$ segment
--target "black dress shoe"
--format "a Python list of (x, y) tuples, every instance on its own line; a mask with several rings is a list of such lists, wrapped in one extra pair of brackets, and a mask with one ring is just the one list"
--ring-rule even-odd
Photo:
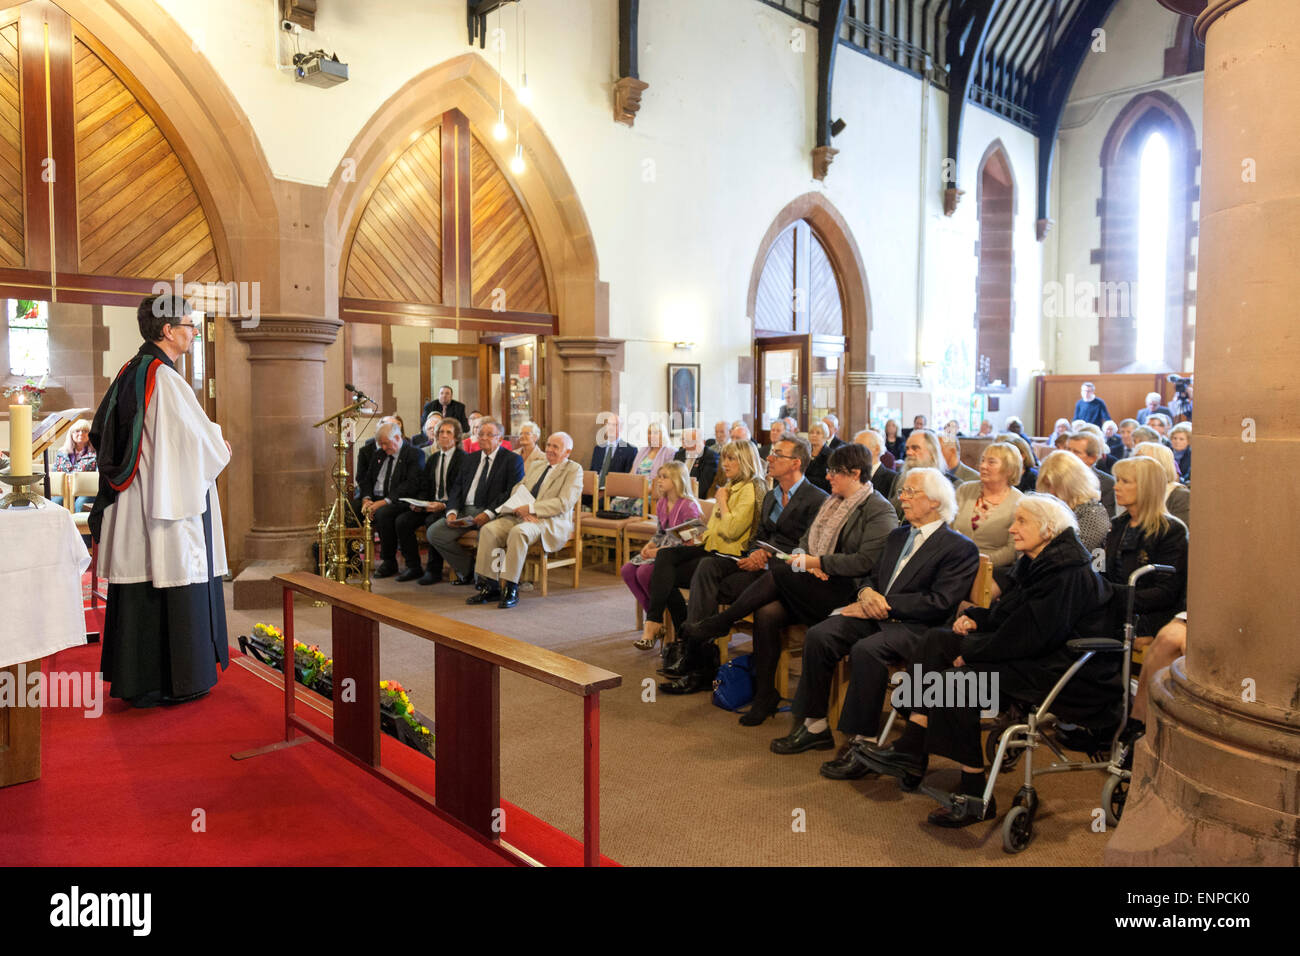
[(383, 562), (372, 572), (372, 578), (379, 579), (394, 576), (398, 573), (396, 564), (393, 562)]
[(913, 791), (919, 786), (928, 766), (928, 756), (899, 751), (892, 747), (878, 749), (867, 747), (860, 750), (861, 758), (871, 769), (883, 774), (899, 778), (901, 788), (907, 791)]
[(931, 812), (928, 816), (928, 823), (945, 828), (959, 828), (995, 818), (997, 814), (996, 798), (991, 798), (986, 807), (983, 803), (982, 797), (963, 794), (952, 794), (952, 807), (943, 806)]
[(476, 594), (465, 601), (469, 605), (477, 605), (490, 603), (498, 601), (501, 597), (501, 592), (498, 587), (488, 588), (480, 587)]
[(684, 625), (678, 638), (690, 641), (701, 641), (710, 640), (729, 635), (731, 631), (731, 625), (723, 616), (714, 614), (695, 623)]
[(517, 582), (507, 582), (503, 583), (500, 600), (497, 606), (502, 609), (515, 607), (519, 603)]
[(424, 586), (430, 586), (438, 583), (441, 579), (441, 575), (436, 575), (432, 572), (426, 572), (418, 579), (417, 584)]
[(464, 577), (457, 575), (454, 576), (451, 582), (453, 586), (468, 586), (476, 583), (475, 575), (471, 574)]
[(821, 750), (829, 750), (835, 747), (834, 736), (829, 727), (824, 732), (813, 734), (802, 722), (792, 732), (785, 737), (773, 740), (770, 745), (771, 752), (785, 755), (799, 753), (814, 749)]
[(659, 690), (665, 693), (675, 695), (683, 695), (713, 690), (714, 673), (703, 671), (695, 671), (669, 682), (663, 682), (658, 685)]
[(400, 583), (418, 579), (422, 576), (421, 571), (417, 568), (409, 567), (396, 576), (396, 581)]
[(667, 645), (664, 652), (664, 665), (658, 672), (670, 677), (676, 677), (683, 676), (686, 672), (684, 667), (688, 646), (686, 640), (679, 635), (677, 640)]
[(822, 764), (819, 770), (820, 774), (828, 779), (841, 780), (850, 780), (859, 779), (876, 772), (860, 758), (861, 745), (850, 743), (843, 748), (835, 759)]

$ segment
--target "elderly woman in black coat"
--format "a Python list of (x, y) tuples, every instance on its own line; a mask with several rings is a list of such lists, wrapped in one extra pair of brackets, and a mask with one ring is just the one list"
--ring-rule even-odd
[[(990, 608), (968, 608), (951, 627), (930, 629), (919, 657), (924, 674), (942, 675), (946, 689), (963, 685), (947, 675), (974, 672), (976, 680), (963, 679), (965, 686), (982, 684), (1003, 708), (1009, 700), (1036, 705), (1078, 657), (1065, 646), (1069, 639), (1106, 633), (1111, 588), (1091, 566), (1091, 556), (1078, 539), (1076, 519), (1070, 509), (1052, 495), (1027, 494), (1018, 505), (1010, 531), (1020, 557), (1012, 572), (1012, 584)], [(904, 789), (915, 789), (926, 772), (929, 754), (946, 756), (962, 764), (961, 789), (927, 819), (932, 824), (953, 829), (996, 817), (996, 801), (982, 802), (986, 781), (980, 741), (980, 701), (944, 700), (941, 706), (918, 706), (921, 688), (910, 688), (915, 697), (903, 735), (891, 748), (860, 750), (861, 760), (873, 770), (902, 778)], [(1059, 695), (1052, 711), (1078, 723), (1118, 724), (1121, 706), (1119, 661), (1110, 655), (1099, 655), (1088, 662)]]
[(664, 672), (676, 679), (659, 687), (667, 693), (692, 693), (711, 688), (719, 657), (713, 638), (726, 636), (737, 621), (753, 613), (753, 641), (754, 703), (739, 722), (755, 727), (776, 713), (780, 700), (775, 681), (780, 654), (780, 630), (789, 623), (815, 624), (827, 618), (831, 610), (856, 601), (857, 579), (872, 573), (889, 534), (898, 524), (893, 507), (873, 488), (869, 479), (873, 463), (871, 453), (864, 445), (842, 444), (830, 454), (827, 474), (832, 493), (823, 504), (794, 554), (769, 556), (768, 571), (751, 583), (725, 611), (683, 628), (681, 637), (689, 642), (686, 659), (676, 668)]

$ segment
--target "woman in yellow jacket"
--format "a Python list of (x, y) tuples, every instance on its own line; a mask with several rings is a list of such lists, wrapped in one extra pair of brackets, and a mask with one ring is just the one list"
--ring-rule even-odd
[(666, 609), (671, 612), (675, 627), (680, 628), (685, 620), (685, 605), (676, 589), (688, 586), (699, 563), (711, 553), (741, 556), (757, 524), (756, 516), (765, 491), (764, 468), (756, 447), (750, 440), (727, 443), (721, 451), (720, 469), (726, 480), (717, 490), (714, 508), (702, 537), (695, 543), (662, 548), (657, 552), (649, 589), (649, 603), (642, 642), (637, 646), (650, 647), (662, 636), (663, 617)]

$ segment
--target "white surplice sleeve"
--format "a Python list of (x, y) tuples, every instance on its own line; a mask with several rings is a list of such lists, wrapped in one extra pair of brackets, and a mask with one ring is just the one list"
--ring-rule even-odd
[(158, 370), (155, 380), (156, 393), (148, 413), (153, 439), (148, 509), (149, 517), (159, 521), (201, 516), (207, 506), (207, 496), (213, 482), (231, 459), (219, 426), (209, 420), (199, 404), (193, 391), (179, 374), (163, 366)]

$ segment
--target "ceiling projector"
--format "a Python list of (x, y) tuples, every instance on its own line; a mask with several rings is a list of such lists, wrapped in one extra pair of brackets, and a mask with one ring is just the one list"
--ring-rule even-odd
[(292, 58), (295, 69), (295, 78), (297, 82), (323, 88), (327, 88), (340, 84), (348, 79), (348, 65), (339, 61), (336, 54), (327, 55), (322, 49), (305, 54), (297, 54)]

